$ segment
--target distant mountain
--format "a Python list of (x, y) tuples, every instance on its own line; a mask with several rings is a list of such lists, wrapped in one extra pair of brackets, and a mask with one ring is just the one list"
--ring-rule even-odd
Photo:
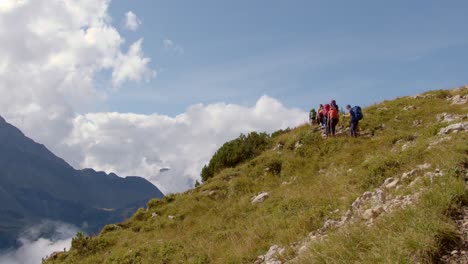
[(73, 224), (83, 228), (89, 232), (95, 232), (108, 223), (121, 221), (130, 215), (138, 208), (144, 206), (149, 199), (163, 197), (161, 191), (148, 181), (140, 177), (130, 177), (122, 178), (112, 173), (97, 172), (92, 169), (76, 170), (63, 160), (52, 153), (43, 145), (35, 142), (23, 134), (20, 130), (8, 123), (0, 116), (0, 248), (14, 246), (15, 240), (23, 229), (44, 219), (57, 220)]

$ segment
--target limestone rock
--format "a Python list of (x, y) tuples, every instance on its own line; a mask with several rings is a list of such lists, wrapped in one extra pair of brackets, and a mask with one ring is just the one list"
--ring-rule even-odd
[(466, 104), (468, 101), (468, 96), (464, 95), (465, 96), (457, 95), (450, 99), (452, 101), (452, 105), (457, 105)]
[(282, 255), (285, 251), (285, 249), (280, 247), (277, 245), (272, 245), (266, 254), (257, 258), (256, 264), (282, 264), (282, 261), (278, 260), (277, 257)]
[(278, 143), (274, 148), (273, 150), (276, 151), (282, 151), (282, 150), (284, 146), (284, 144), (280, 143)]
[(295, 150), (296, 150), (302, 147), (303, 145), (303, 143), (299, 141), (297, 142), (296, 142), (295, 146)]
[(402, 109), (405, 111), (407, 111), (416, 109), (416, 107), (412, 105), (408, 106), (407, 106)]
[(408, 172), (403, 173), (403, 174), (401, 178), (403, 180), (404, 180), (410, 177), (416, 173), (417, 171), (418, 170), (414, 169)]
[(464, 115), (460, 115), (445, 113), (443, 113), (436, 116), (438, 122), (448, 122), (448, 123), (459, 120), (464, 119), (468, 116)]
[(458, 123), (452, 124), (444, 128), (443, 128), (439, 131), (439, 135), (447, 134), (452, 133), (464, 132), (468, 131), (468, 122), (460, 122), (462, 123)]
[(423, 164), (419, 165), (416, 167), (420, 170), (425, 170), (431, 168), (432, 165), (428, 163)]
[(399, 182), (399, 180), (391, 177), (391, 178), (386, 179), (383, 185), (388, 189), (395, 188)]
[(252, 198), (251, 203), (252, 201), (252, 204), (262, 203), (263, 201), (269, 197), (269, 193), (265, 192), (261, 192), (263, 193), (260, 193), (256, 196)]

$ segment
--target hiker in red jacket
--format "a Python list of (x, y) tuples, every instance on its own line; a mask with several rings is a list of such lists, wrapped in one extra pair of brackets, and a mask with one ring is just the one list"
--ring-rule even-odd
[(328, 137), (330, 127), (329, 126), (328, 118), (328, 114), (330, 110), (330, 106), (329, 104), (325, 104), (324, 107), (323, 116), (324, 114), (323, 121), (324, 125), (325, 123), (325, 135), (327, 135)]
[(339, 111), (335, 101), (333, 100), (332, 99), (332, 103), (328, 112), (327, 120), (328, 124), (328, 129), (326, 134), (327, 136), (330, 135), (334, 137), (336, 133), (336, 127), (339, 121)]

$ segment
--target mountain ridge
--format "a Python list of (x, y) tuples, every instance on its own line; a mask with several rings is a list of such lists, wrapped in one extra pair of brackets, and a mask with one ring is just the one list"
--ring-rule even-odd
[(120, 221), (128, 217), (130, 213), (146, 203), (150, 198), (164, 197), (158, 188), (144, 178), (133, 176), (122, 178), (113, 173), (98, 172), (93, 169), (78, 170), (73, 168), (67, 162), (50, 151), (44, 146), (27, 137), (22, 131), (7, 122), (4, 118), (0, 116), (0, 199), (3, 203), (0, 209), (0, 248), (13, 246), (18, 235), (27, 227), (44, 219), (61, 221), (79, 226), (89, 226), (82, 229), (88, 232), (95, 232), (108, 222)]

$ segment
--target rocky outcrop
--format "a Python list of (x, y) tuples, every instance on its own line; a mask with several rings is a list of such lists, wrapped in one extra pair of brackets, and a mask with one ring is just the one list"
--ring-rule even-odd
[(266, 199), (269, 197), (269, 193), (265, 192), (262, 192), (252, 198), (251, 200), (252, 204), (256, 204), (261, 203)]
[(466, 119), (468, 116), (468, 115), (461, 115), (445, 113), (441, 113), (443, 114), (438, 114), (436, 117), (438, 122), (454, 122), (454, 121)]
[(280, 256), (285, 252), (285, 249), (280, 247), (277, 245), (272, 245), (266, 254), (258, 257), (256, 261), (253, 263), (258, 264), (282, 264), (283, 262), (277, 259)]
[(452, 133), (464, 132), (468, 131), (468, 122), (460, 122), (462, 123), (458, 123), (452, 124), (444, 128), (443, 128), (439, 131), (439, 135), (449, 134)]
[(448, 101), (451, 101), (451, 104), (454, 105), (459, 105), (466, 104), (468, 101), (468, 96), (466, 95), (461, 96), (463, 95), (457, 94), (459, 95), (455, 95), (457, 96), (447, 98)]
[[(420, 196), (425, 189), (423, 188), (411, 194), (394, 196), (391, 190), (400, 188), (404, 184), (410, 182), (409, 186), (413, 186), (424, 177), (430, 178), (432, 183), (432, 178), (445, 175), (440, 170), (436, 169), (433, 171), (427, 172), (432, 166), (431, 164), (427, 163), (415, 167), (413, 170), (404, 173), (399, 177), (391, 177), (386, 179), (381, 186), (372, 191), (365, 192), (354, 201), (349, 209), (343, 214), (339, 220), (330, 219), (325, 221), (322, 227), (310, 233), (306, 239), (290, 245), (296, 254), (296, 257), (288, 262), (294, 262), (302, 254), (306, 252), (311, 245), (325, 239), (329, 230), (338, 228), (342, 228), (350, 224), (361, 221), (370, 226), (381, 216), (412, 205), (419, 200)], [(285, 262), (280, 260), (286, 249), (277, 245), (273, 245), (266, 254), (258, 257), (255, 264), (281, 264)], [(425, 170), (427, 173), (422, 174)], [(418, 174), (422, 176), (415, 176)]]
[(407, 106), (402, 109), (405, 111), (414, 110), (417, 108), (415, 106), (411, 105), (409, 106)]

